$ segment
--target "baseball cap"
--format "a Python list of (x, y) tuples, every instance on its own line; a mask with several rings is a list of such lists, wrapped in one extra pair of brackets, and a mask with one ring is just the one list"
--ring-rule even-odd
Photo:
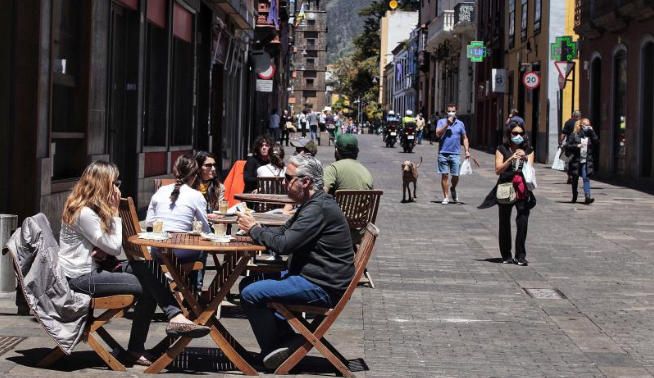
[(338, 150), (345, 152), (358, 152), (358, 141), (356, 137), (352, 134), (340, 134), (336, 139), (335, 145)]
[(303, 138), (299, 139), (291, 140), (290, 144), (294, 147), (301, 148), (305, 148), (305, 147), (311, 140), (308, 138)]

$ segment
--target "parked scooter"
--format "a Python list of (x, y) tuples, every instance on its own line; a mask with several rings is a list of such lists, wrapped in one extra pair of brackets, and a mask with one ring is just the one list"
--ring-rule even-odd
[(415, 124), (411, 123), (407, 123), (404, 128), (401, 139), (401, 144), (405, 153), (410, 153), (415, 146), (416, 130)]

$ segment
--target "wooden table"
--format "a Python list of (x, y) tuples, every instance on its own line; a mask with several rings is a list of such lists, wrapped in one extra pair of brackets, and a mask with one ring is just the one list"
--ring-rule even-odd
[[(283, 226), (291, 217), (290, 215), (284, 214), (253, 213), (255, 220), (262, 225), (269, 226)], [(236, 224), (238, 219), (236, 215), (226, 215), (219, 218), (215, 219), (210, 222), (216, 223), (229, 224)]]
[(240, 194), (235, 194), (234, 197), (235, 198), (242, 201), (255, 202), (261, 202), (275, 204), (295, 204), (295, 201), (290, 198), (285, 194), (270, 194), (248, 193), (244, 193)]
[[(267, 249), (263, 246), (254, 244), (249, 237), (237, 237), (235, 241), (224, 243), (219, 243), (203, 240), (198, 236), (181, 233), (174, 233), (168, 240), (160, 241), (141, 239), (136, 235), (129, 237), (129, 242), (138, 245), (156, 247), (162, 250), (161, 256), (176, 285), (176, 289), (182, 293), (196, 324), (205, 325), (211, 328), (210, 335), (213, 340), (226, 356), (243, 374), (257, 376), (257, 372), (244, 358), (247, 352), (225, 328), (215, 316), (222, 301), (226, 296), (255, 253)], [(220, 254), (225, 255), (223, 263), (219, 266), (215, 277), (207, 290), (209, 303), (203, 305), (198, 299), (198, 294), (189, 287), (189, 280), (176, 257), (172, 252), (173, 249), (199, 250), (215, 255)], [(145, 370), (146, 373), (158, 373), (172, 363), (175, 359), (191, 341), (190, 337), (171, 338), (167, 337), (160, 345), (170, 341), (170, 345), (166, 351)]]

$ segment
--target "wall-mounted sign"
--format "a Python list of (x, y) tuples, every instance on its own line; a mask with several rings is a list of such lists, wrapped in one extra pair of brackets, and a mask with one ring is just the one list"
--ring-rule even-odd
[(551, 44), (551, 50), (550, 59), (557, 61), (572, 61), (577, 58), (578, 51), (578, 47), (577, 42), (573, 42), (572, 36), (560, 36), (555, 38), (555, 42)]
[(474, 22), (475, 10), (475, 2), (459, 2), (454, 8), (454, 24), (457, 24), (461, 22)]
[(474, 62), (482, 62), (487, 55), (487, 50), (485, 46), (483, 41), (471, 41), (467, 48), (467, 58)]
[(492, 69), (492, 92), (497, 93), (506, 93), (507, 73), (506, 69)]
[(256, 82), (256, 91), (259, 92), (271, 93), (273, 90), (273, 80), (267, 80), (257, 79)]
[(539, 73), (535, 71), (531, 71), (524, 74), (523, 79), (523, 83), (528, 90), (533, 90), (539, 87), (540, 85), (540, 77)]

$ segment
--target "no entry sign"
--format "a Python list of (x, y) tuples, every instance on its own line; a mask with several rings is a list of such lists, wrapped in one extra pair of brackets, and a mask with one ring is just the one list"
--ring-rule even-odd
[(523, 79), (523, 83), (527, 89), (532, 90), (538, 88), (540, 85), (540, 76), (537, 72), (533, 71), (532, 72), (528, 72), (524, 74)]

